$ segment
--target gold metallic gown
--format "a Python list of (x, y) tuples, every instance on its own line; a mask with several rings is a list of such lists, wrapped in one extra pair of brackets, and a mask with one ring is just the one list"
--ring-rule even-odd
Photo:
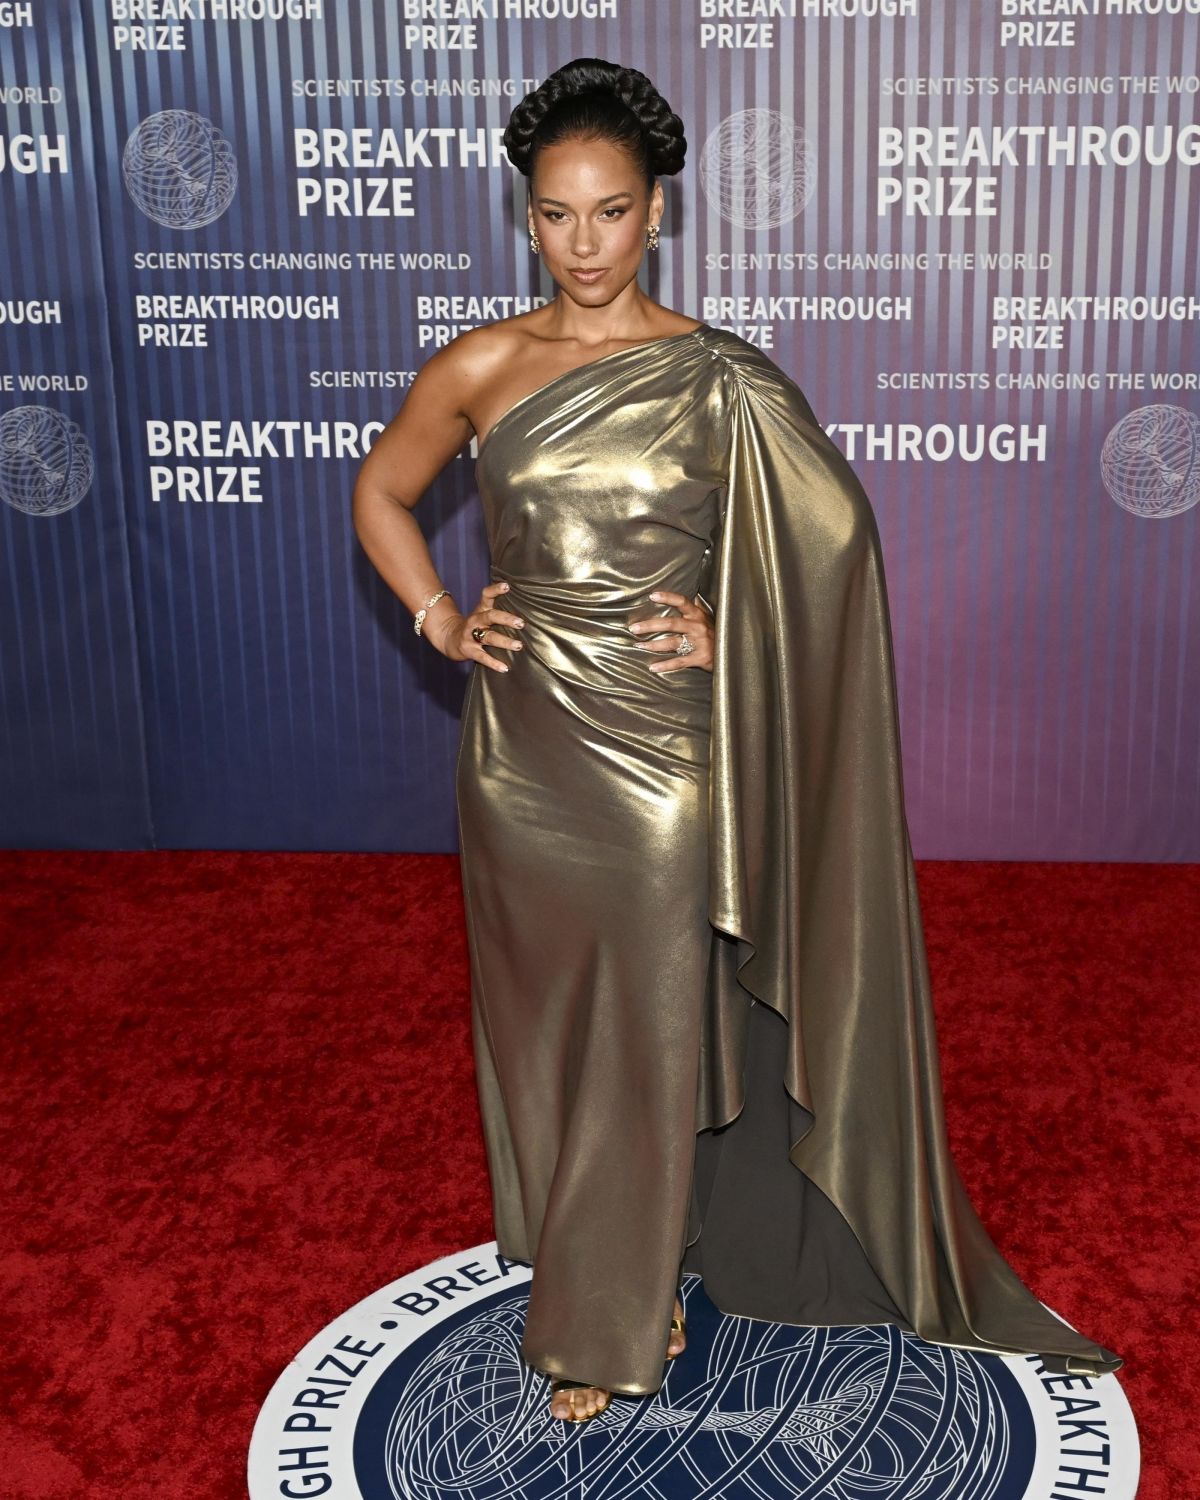
[[(476, 1068), (500, 1253), (534, 1265), (522, 1354), (537, 1369), (637, 1395), (659, 1388), (681, 1261), (723, 1312), (798, 1324), (897, 1324), (931, 1341), (997, 1353), (1041, 1353), (1050, 1369), (1099, 1375), (1124, 1363), (1041, 1305), (1000, 1254), (968, 1200), (948, 1147), (932, 1006), (903, 794), (890, 627), (879, 537), (870, 501), (790, 376), (738, 335), (704, 324), (571, 369), (515, 403), (484, 436), (476, 466), (495, 580), (511, 584), (502, 605), (527, 621), (507, 675), (474, 665), (464, 711), (456, 781), (471, 972)], [(655, 673), (627, 625), (658, 588), (703, 598), (715, 612), (715, 668)]]

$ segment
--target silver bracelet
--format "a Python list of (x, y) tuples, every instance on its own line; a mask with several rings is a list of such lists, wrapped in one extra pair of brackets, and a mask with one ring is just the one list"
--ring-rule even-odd
[(417, 635), (422, 634), (422, 628), (427, 611), (449, 591), (444, 588), (427, 599), (425, 604), (416, 614), (414, 618), (414, 630)]

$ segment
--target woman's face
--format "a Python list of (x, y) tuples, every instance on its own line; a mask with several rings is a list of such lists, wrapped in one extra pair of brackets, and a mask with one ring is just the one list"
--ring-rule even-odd
[[(604, 306), (635, 278), (645, 249), (647, 224), (659, 222), (663, 206), (663, 192), (657, 180), (650, 195), (627, 153), (609, 142), (567, 140), (540, 150), (534, 170), (529, 208), (529, 227), (537, 233), (542, 258), (557, 283), (574, 301), (586, 306)], [(593, 278), (574, 276), (573, 269), (587, 269), (599, 273)]]

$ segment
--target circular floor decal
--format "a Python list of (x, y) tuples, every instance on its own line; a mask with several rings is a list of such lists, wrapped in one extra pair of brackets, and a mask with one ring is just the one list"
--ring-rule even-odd
[(250, 1500), (326, 1496), (345, 1500), (621, 1500), (652, 1496), (654, 1500), (909, 1500), (1134, 1500), (1140, 1453), (1133, 1416), (1116, 1375), (1063, 1377), (1042, 1371), (1038, 1356), (998, 1356), (931, 1344), (893, 1326), (796, 1327), (721, 1315), (707, 1299), (698, 1276), (684, 1280), (689, 1344), (654, 1397), (615, 1397), (604, 1414), (576, 1426), (548, 1416), (548, 1380), (525, 1367), (519, 1352), (531, 1270), (500, 1257), (493, 1242), (422, 1268), (365, 1298), (320, 1332), (282, 1372), (258, 1415), (248, 1455)]

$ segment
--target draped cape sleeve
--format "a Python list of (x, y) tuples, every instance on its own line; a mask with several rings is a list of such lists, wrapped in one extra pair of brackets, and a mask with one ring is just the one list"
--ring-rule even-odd
[[(904, 803), (896, 685), (881, 543), (871, 504), (848, 462), (818, 424), (799, 386), (755, 346), (731, 334), (719, 344), (729, 475), (712, 582), (715, 633), (710, 788), (709, 919), (735, 946), (740, 990), (778, 1012), (788, 1022), (784, 1079), (797, 1131), (788, 1155), (840, 1211), (909, 1327), (926, 1340), (991, 1352), (1040, 1354), (1052, 1372), (1095, 1375), (1119, 1369), (1122, 1358), (1083, 1336), (1039, 1301), (1004, 1260), (970, 1203), (949, 1150), (923, 933)], [(741, 1104), (738, 1070), (726, 1067), (724, 1113), (734, 1115)]]

